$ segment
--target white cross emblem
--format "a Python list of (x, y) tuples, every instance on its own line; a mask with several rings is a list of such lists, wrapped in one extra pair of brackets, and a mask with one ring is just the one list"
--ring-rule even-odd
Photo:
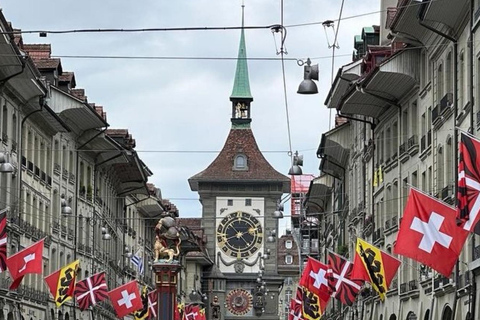
[[(466, 221), (463, 227), (464, 230), (470, 231), (474, 227), (473, 223), (477, 220), (476, 219), (480, 212), (480, 196), (478, 196), (475, 201), (470, 212), (469, 213), (469, 220)], [(465, 182), (466, 186), (476, 190), (478, 192), (480, 192), (480, 184), (479, 182), (467, 177), (465, 177), (465, 173), (466, 172), (462, 171), (459, 174), (459, 180), (464, 179), (465, 179)]]
[(413, 220), (410, 228), (418, 232), (424, 234), (419, 245), (419, 248), (431, 254), (431, 252), (436, 242), (437, 243), (448, 249), (453, 238), (450, 236), (442, 232), (440, 232), (440, 228), (445, 218), (435, 212), (432, 212), (427, 223), (416, 217)]
[(35, 260), (35, 253), (32, 253), (27, 255), (23, 258), (24, 262), (24, 263), (23, 267), (19, 269), (19, 273), (23, 272), (26, 268), (28, 263), (29, 262), (33, 260)]
[(292, 309), (291, 314), (293, 316), (293, 320), (302, 320), (302, 316), (301, 312), (297, 313), (299, 314), (295, 313)]
[(95, 293), (95, 291), (103, 287), (107, 287), (106, 283), (102, 283), (97, 286), (93, 287), (91, 277), (90, 277), (86, 279), (89, 290), (89, 291), (86, 292), (78, 296), (77, 299), (81, 299), (85, 297), (87, 295), (89, 295), (91, 300), (92, 304), (96, 304)]
[(127, 309), (128, 308), (131, 308), (133, 305), (131, 301), (136, 298), (136, 297), (135, 293), (133, 293), (129, 294), (127, 290), (123, 290), (121, 293), (122, 297), (123, 298), (117, 301), (117, 302), (119, 306), (125, 305)]
[(152, 302), (152, 301), (149, 296), (148, 299), (148, 306), (150, 311), (155, 318), (156, 316), (156, 308), (157, 302), (156, 300)]
[(333, 278), (337, 279), (337, 281), (335, 285), (335, 292), (331, 295), (335, 297), (342, 282), (346, 283), (350, 286), (356, 288), (354, 289), (360, 290), (360, 286), (356, 283), (345, 277), (350, 265), (350, 261), (347, 261), (344, 265), (342, 271), (338, 274), (334, 272), (330, 269), (333, 276)]
[(192, 317), (191, 319), (195, 320), (197, 315), (199, 314), (196, 312), (192, 312), (190, 313), (189, 313), (185, 315), (186, 319), (190, 319), (189, 318), (191, 315)]
[(326, 286), (328, 286), (328, 282), (326, 278), (325, 279), (326, 272), (325, 270), (320, 268), (316, 274), (313, 270), (311, 271), (310, 272), (309, 276), (314, 279), (314, 284), (313, 286), (318, 289), (320, 288), (322, 284)]

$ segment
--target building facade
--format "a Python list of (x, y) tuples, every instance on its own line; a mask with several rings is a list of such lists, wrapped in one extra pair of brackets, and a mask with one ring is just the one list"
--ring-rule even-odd
[[(332, 180), (319, 182), (310, 187), (306, 208), (322, 214), (321, 229), (326, 236), (330, 224), (340, 227), (340, 233), (333, 239), (336, 250), (346, 250), (345, 255), (351, 258), (354, 251), (355, 239), (359, 237), (390, 253), (394, 245), (410, 188), (415, 187), (451, 205), (455, 205), (458, 161), (458, 141), (461, 130), (478, 136), (479, 90), (479, 50), (477, 33), (479, 4), (472, 1), (401, 1), (381, 1), (382, 20), (379, 26), (363, 28), (361, 34), (355, 38), (355, 49), (352, 62), (340, 68), (328, 94), (325, 105), (336, 110), (339, 124), (323, 135), (317, 154), (321, 159), (320, 170)], [(327, 316), (360, 319), (476, 319), (479, 315), (477, 286), (480, 262), (478, 235), (472, 233), (468, 238), (452, 275), (446, 279), (428, 267), (408, 258), (398, 256), (402, 263), (384, 302), (366, 286), (352, 308), (345, 308), (337, 303), (331, 305)], [(320, 198), (326, 205), (317, 209), (315, 203)], [(329, 243), (326, 237), (319, 243)]]
[[(104, 108), (88, 101), (84, 90), (76, 88), (75, 73), (64, 71), (60, 59), (52, 58), (50, 44), (24, 44), (19, 30), (13, 30), (4, 16), (0, 13), (0, 28), (4, 35), (1, 40), (0, 75), (0, 129), (1, 135), (0, 152), (15, 169), (12, 173), (0, 172), (0, 209), (7, 212), (7, 257), (41, 239), (45, 239), (43, 275), (27, 275), (18, 290), (8, 291), (11, 280), (8, 272), (0, 272), (0, 320), (38, 320), (42, 319), (59, 320), (96, 318), (101, 319), (115, 319), (116, 315), (109, 302), (103, 302), (90, 311), (81, 312), (71, 300), (58, 309), (42, 278), (77, 259), (81, 262), (76, 279), (80, 280), (105, 270), (109, 290), (133, 279), (153, 288), (154, 284), (149, 264), (153, 261), (152, 246), (155, 223), (164, 212), (178, 217), (178, 211), (172, 204), (161, 199), (159, 189), (147, 182), (152, 173), (135, 152), (135, 140), (127, 129), (110, 129)], [(135, 253), (144, 260), (145, 270), (142, 274), (129, 260)]]

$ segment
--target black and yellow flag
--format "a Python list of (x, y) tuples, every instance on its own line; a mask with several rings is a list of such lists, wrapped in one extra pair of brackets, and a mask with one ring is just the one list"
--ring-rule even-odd
[(45, 276), (45, 280), (54, 298), (57, 307), (59, 307), (66, 301), (70, 300), (73, 296), (75, 288), (76, 275), (79, 263), (79, 260), (76, 260), (46, 277)]
[(144, 286), (141, 293), (141, 298), (143, 306), (142, 308), (134, 312), (134, 314), (135, 320), (143, 320), (148, 318), (149, 314), (148, 297), (147, 286)]

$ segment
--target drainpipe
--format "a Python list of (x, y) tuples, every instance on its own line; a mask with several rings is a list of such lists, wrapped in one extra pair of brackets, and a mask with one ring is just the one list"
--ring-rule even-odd
[[(475, 105), (473, 84), (474, 78), (474, 70), (473, 66), (474, 52), (474, 45), (473, 38), (474, 34), (473, 27), (474, 11), (475, 7), (474, 0), (470, 0), (470, 32), (469, 36), (470, 42), (469, 50), (470, 64), (470, 99), (471, 103), (470, 122), (471, 133), (474, 134), (475, 130), (474, 129), (475, 122), (474, 121), (474, 115)], [(469, 294), (471, 298), (470, 297), (469, 309), (471, 315), (471, 319), (475, 319), (476, 299), (476, 279), (475, 275), (471, 272), (472, 276), (471, 285)], [(475, 255), (475, 249), (476, 245), (475, 236), (473, 236), (471, 241), (472, 245), (471, 250), (472, 257), (476, 256)]]
[[(418, 11), (417, 15), (417, 19), (420, 25), (431, 31), (452, 42), (453, 46), (454, 54), (454, 80), (453, 84), (454, 86), (453, 90), (454, 102), (453, 119), (454, 133), (454, 146), (458, 146), (458, 136), (456, 130), (456, 121), (458, 114), (458, 45), (458, 41), (457, 39), (438, 30), (425, 23), (423, 20), (423, 15), (427, 7), (427, 5), (432, 0), (424, 0)], [(454, 296), (452, 313), (455, 318), (457, 306), (458, 296), (457, 292), (458, 288), (459, 274), (459, 260), (457, 259), (455, 267), (455, 294)], [(458, 170), (455, 170), (454, 177), (455, 182), (454, 186), (454, 194), (456, 194), (458, 187)], [(458, 163), (458, 152), (454, 152), (454, 163)], [(433, 313), (433, 307), (430, 315), (430, 319), (432, 319)], [(432, 294), (434, 289), (432, 286)], [(473, 111), (473, 105), (472, 107), (472, 113)], [(433, 299), (432, 304), (433, 306)]]

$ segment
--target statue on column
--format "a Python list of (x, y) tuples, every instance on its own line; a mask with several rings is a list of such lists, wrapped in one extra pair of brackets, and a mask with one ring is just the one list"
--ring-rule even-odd
[(158, 222), (155, 228), (155, 242), (154, 246), (155, 260), (156, 262), (162, 259), (165, 259), (165, 262), (172, 262), (174, 258), (180, 255), (180, 247), (181, 241), (179, 231), (176, 225), (176, 222), (174, 218), (170, 216), (163, 216)]

